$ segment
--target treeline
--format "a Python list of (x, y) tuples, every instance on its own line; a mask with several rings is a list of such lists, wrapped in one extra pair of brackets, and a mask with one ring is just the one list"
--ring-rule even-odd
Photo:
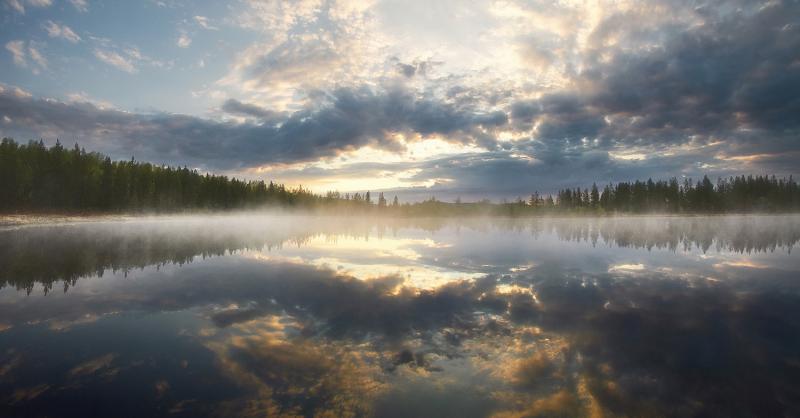
[(66, 149), (59, 143), (49, 148), (41, 141), (32, 141), (25, 145), (6, 138), (0, 144), (0, 211), (113, 211), (207, 209), (229, 209), (270, 204), (277, 204), (293, 206), (314, 204), (323, 198), (301, 188), (291, 189), (277, 183), (260, 181), (244, 181), (219, 175), (201, 174), (192, 169), (156, 165), (145, 162), (129, 161), (112, 161), (109, 157), (93, 152), (87, 152), (76, 144), (73, 149)]
[(519, 198), (515, 201), (496, 203), (485, 200), (474, 202), (443, 202), (432, 197), (425, 201), (412, 204), (403, 204), (394, 209), (399, 214), (409, 216), (468, 216), (481, 215), (510, 216), (580, 214), (590, 215), (624, 213), (702, 214), (727, 213), (751, 213), (756, 212), (779, 213), (800, 211), (800, 188), (793, 178), (777, 178), (773, 176), (741, 176), (718, 179), (715, 184), (705, 175), (700, 181), (695, 182), (691, 179), (685, 179), (681, 182), (676, 178), (657, 181), (650, 180), (609, 184), (600, 189), (595, 183), (589, 188), (563, 189), (552, 195), (535, 192), (527, 199)]
[(442, 202), (434, 198), (421, 202), (400, 204), (396, 196), (390, 200), (382, 194), (329, 192), (324, 195), (315, 194), (301, 187), (289, 188), (273, 182), (245, 181), (218, 175), (202, 174), (187, 168), (163, 166), (138, 161), (114, 161), (99, 153), (87, 152), (76, 144), (72, 149), (65, 149), (60, 143), (48, 148), (42, 141), (19, 144), (5, 137), (0, 144), (0, 212), (43, 211), (110, 212), (154, 210), (160, 211), (240, 209), (270, 205), (311, 209), (317, 208), (336, 213), (357, 213), (372, 212), (406, 216), (498, 215), (515, 216), (543, 214), (684, 213), (792, 212), (800, 210), (800, 188), (792, 177), (779, 179), (774, 176), (743, 176), (719, 179), (714, 184), (707, 176), (696, 183), (689, 179), (650, 180), (609, 184), (600, 189), (595, 183), (589, 188), (563, 189), (552, 195), (535, 192), (527, 199), (498, 203), (483, 200), (478, 202)]
[(609, 184), (600, 189), (595, 183), (589, 188), (563, 189), (552, 195), (534, 193), (527, 199), (520, 198), (511, 202), (492, 203), (488, 200), (465, 203), (459, 199), (452, 203), (439, 201), (433, 197), (423, 202), (399, 205), (396, 211), (401, 214), (410, 216), (487, 215), (512, 216), (569, 214), (661, 213), (683, 214), (743, 213), (764, 212), (772, 213), (800, 211), (800, 188), (793, 178), (777, 178), (773, 176), (741, 176), (717, 179), (716, 185), (705, 175), (702, 180), (695, 182), (691, 179), (685, 179), (680, 183), (677, 178), (657, 181), (650, 180)]
[(800, 188), (792, 177), (779, 179), (774, 176), (741, 176), (717, 179), (716, 185), (705, 175), (702, 180), (695, 183), (690, 179), (685, 179), (680, 183), (677, 178), (660, 181), (651, 180), (608, 184), (600, 191), (596, 184), (583, 190), (579, 188), (560, 190), (555, 197), (541, 197), (535, 192), (527, 203), (533, 207), (544, 208), (555, 206), (561, 210), (596, 211), (634, 213), (656, 212), (661, 213), (786, 212), (800, 210)]

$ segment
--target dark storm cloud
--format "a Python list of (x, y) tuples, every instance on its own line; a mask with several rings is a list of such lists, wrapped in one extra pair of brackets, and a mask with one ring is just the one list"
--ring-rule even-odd
[(636, 115), (643, 118), (628, 128), (630, 137), (662, 131), (668, 134), (730, 134), (739, 126), (775, 132), (799, 127), (797, 119), (790, 116), (800, 111), (800, 68), (797, 64), (797, 52), (800, 47), (800, 28), (792, 22), (800, 11), (796, 2), (786, 2), (764, 7), (752, 16), (745, 16), (744, 12), (720, 22), (712, 22), (699, 28), (679, 34), (655, 53), (635, 56), (619, 52), (608, 64), (593, 67), (587, 78), (596, 84), (599, 91), (591, 100), (593, 105), (609, 113), (628, 116)]
[(277, 121), (283, 116), (280, 112), (275, 112), (257, 105), (249, 103), (244, 103), (235, 99), (228, 99), (223, 104), (221, 109), (225, 112), (233, 115), (249, 117), (260, 119), (266, 121)]
[[(795, 21), (800, 12), (800, 2), (784, 2), (709, 5), (692, 10), (703, 23), (680, 22), (640, 30), (630, 24), (632, 17), (624, 14), (607, 16), (590, 37), (590, 46), (583, 54), (584, 66), (573, 77), (574, 90), (550, 92), (534, 99), (512, 101), (508, 107), (511, 128), (530, 135), (530, 139), (501, 145), (502, 150), (432, 162), (417, 175), (417, 180), (443, 178), (452, 180), (430, 188), (407, 189), (400, 193), (414, 200), (431, 196), (513, 197), (537, 190), (545, 191), (611, 181), (678, 176), (724, 176), (757, 170), (786, 175), (798, 173), (800, 123), (800, 73), (800, 26)], [(656, 45), (645, 48), (623, 48), (603, 42), (606, 38), (624, 33), (641, 43), (651, 39)], [(629, 160), (618, 159), (612, 154), (631, 149), (644, 156)], [(758, 156), (745, 166), (735, 160), (720, 160), (732, 156)], [(453, 93), (470, 99), (467, 88)], [(687, 150), (671, 152), (677, 145), (689, 145)], [(532, 159), (513, 159), (514, 154)]]
[(519, 101), (512, 104), (510, 113), (512, 118), (518, 129), (524, 130), (528, 130), (532, 128), (533, 119), (541, 113), (540, 107), (536, 101)]
[(602, 138), (633, 145), (683, 142), (694, 136), (712, 136), (737, 142), (742, 128), (758, 131), (767, 136), (781, 135), (790, 132), (796, 137), (800, 123), (794, 115), (800, 113), (800, 28), (796, 22), (800, 4), (794, 1), (742, 4), (739, 9), (727, 14), (715, 13), (700, 6), (694, 11), (704, 24), (694, 26), (689, 22), (655, 29), (661, 41), (651, 48), (630, 50), (613, 46), (604, 46), (603, 39), (626, 28), (625, 15), (612, 15), (599, 25), (591, 37), (593, 47), (584, 52), (585, 66), (573, 81), (581, 88), (573, 93), (552, 93), (535, 100), (517, 102), (510, 108), (514, 123), (521, 129), (529, 128), (534, 120), (541, 123), (534, 135), (542, 139), (559, 139)]
[[(220, 122), (182, 115), (164, 114), (147, 115), (99, 108), (89, 103), (67, 103), (46, 99), (37, 99), (6, 89), (0, 92), (0, 114), (5, 117), (2, 135), (28, 138), (75, 139), (88, 148), (123, 157), (135, 154), (137, 158), (161, 162), (198, 165), (206, 168), (231, 169), (269, 163), (307, 161), (370, 145), (394, 150), (400, 146), (392, 136), (395, 132), (422, 136), (440, 135), (450, 140), (468, 142), (489, 140), (487, 133), (505, 124), (508, 118), (501, 112), (482, 112), (432, 99), (422, 98), (400, 88), (376, 91), (367, 88), (355, 89), (341, 88), (330, 93), (318, 92), (316, 107), (296, 112), (276, 126), (272, 123), (237, 123)], [(262, 117), (270, 114), (265, 109), (235, 101), (227, 101), (223, 107), (228, 112)]]
[[(450, 179), (431, 188), (410, 188), (393, 191), (408, 199), (471, 197), (511, 197), (539, 191), (640, 178), (723, 176), (755, 171), (784, 175), (797, 174), (800, 126), (795, 115), (800, 113), (800, 26), (793, 20), (800, 12), (798, 2), (742, 3), (733, 4), (677, 5), (698, 19), (652, 26), (630, 24), (637, 16), (622, 14), (607, 16), (590, 37), (589, 48), (583, 52), (584, 66), (573, 75), (574, 90), (549, 92), (536, 99), (510, 101), (502, 87), (479, 92), (459, 84), (449, 88), (447, 98), (456, 103), (506, 104), (507, 113), (498, 112), (496, 126), (510, 119), (508, 126), (518, 132), (530, 134), (530, 139), (513, 143), (497, 143), (495, 137), (483, 138), (478, 142), (490, 151), (419, 163), (409, 163), (404, 167), (423, 169), (412, 180)], [(604, 41), (621, 33), (649, 47), (625, 48)], [(643, 156), (627, 160), (616, 158), (613, 154), (632, 149)], [(430, 122), (447, 131), (442, 119), (434, 116)], [(733, 156), (758, 156), (751, 160), (723, 160)], [(687, 145), (686, 149), (674, 152), (677, 145)], [(407, 74), (413, 74), (408, 64)]]

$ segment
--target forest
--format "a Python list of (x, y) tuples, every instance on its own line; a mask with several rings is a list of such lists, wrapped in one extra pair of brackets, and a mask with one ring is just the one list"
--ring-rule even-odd
[(138, 161), (112, 161), (109, 157), (93, 152), (87, 152), (76, 144), (73, 149), (65, 149), (59, 142), (48, 148), (42, 142), (31, 141), (25, 146), (5, 137), (0, 144), (0, 211), (38, 211), (113, 212), (150, 210), (169, 211), (192, 209), (232, 209), (273, 204), (309, 206), (322, 199), (303, 188), (291, 189), (279, 184), (232, 179), (225, 176), (202, 174), (186, 168), (163, 166)]
[(383, 212), (406, 216), (495, 215), (654, 213), (720, 213), (791, 212), (800, 210), (800, 188), (794, 179), (763, 175), (720, 178), (714, 183), (706, 176), (695, 182), (691, 178), (610, 183), (601, 187), (567, 188), (552, 194), (532, 193), (528, 198), (494, 203), (487, 200), (476, 202), (444, 202), (432, 197), (426, 201), (401, 204), (396, 196), (389, 201), (381, 192), (374, 200), (370, 192), (316, 194), (302, 187), (292, 188), (270, 181), (246, 181), (221, 175), (203, 174), (186, 167), (163, 166), (134, 160), (117, 161), (96, 152), (88, 152), (76, 145), (69, 150), (58, 143), (48, 148), (41, 140), (21, 144), (5, 137), (0, 144), (0, 213), (51, 212), (92, 213), (111, 213), (153, 211), (163, 212), (241, 209), (275, 206), (303, 209), (322, 209), (340, 213)]

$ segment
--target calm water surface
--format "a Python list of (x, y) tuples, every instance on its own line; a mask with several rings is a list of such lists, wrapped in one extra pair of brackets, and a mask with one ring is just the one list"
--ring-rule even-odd
[(472, 416), (800, 416), (800, 257), (795, 250), (800, 238), (800, 216), (694, 217), (651, 217), (565, 220), (359, 220), (316, 217), (247, 215), (161, 218), (0, 228), (0, 417), (295, 416), (467, 417)]

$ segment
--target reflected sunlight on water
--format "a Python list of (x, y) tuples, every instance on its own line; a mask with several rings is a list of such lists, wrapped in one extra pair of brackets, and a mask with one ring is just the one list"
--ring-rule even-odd
[(650, 217), (583, 219), (352, 220), (282, 216), (222, 216), (207, 218), (179, 217), (18, 227), (0, 230), (0, 395), (0, 416), (121, 416), (536, 416), (793, 415), (800, 412), (800, 282), (800, 260), (793, 248), (800, 239), (800, 216), (692, 217)]

